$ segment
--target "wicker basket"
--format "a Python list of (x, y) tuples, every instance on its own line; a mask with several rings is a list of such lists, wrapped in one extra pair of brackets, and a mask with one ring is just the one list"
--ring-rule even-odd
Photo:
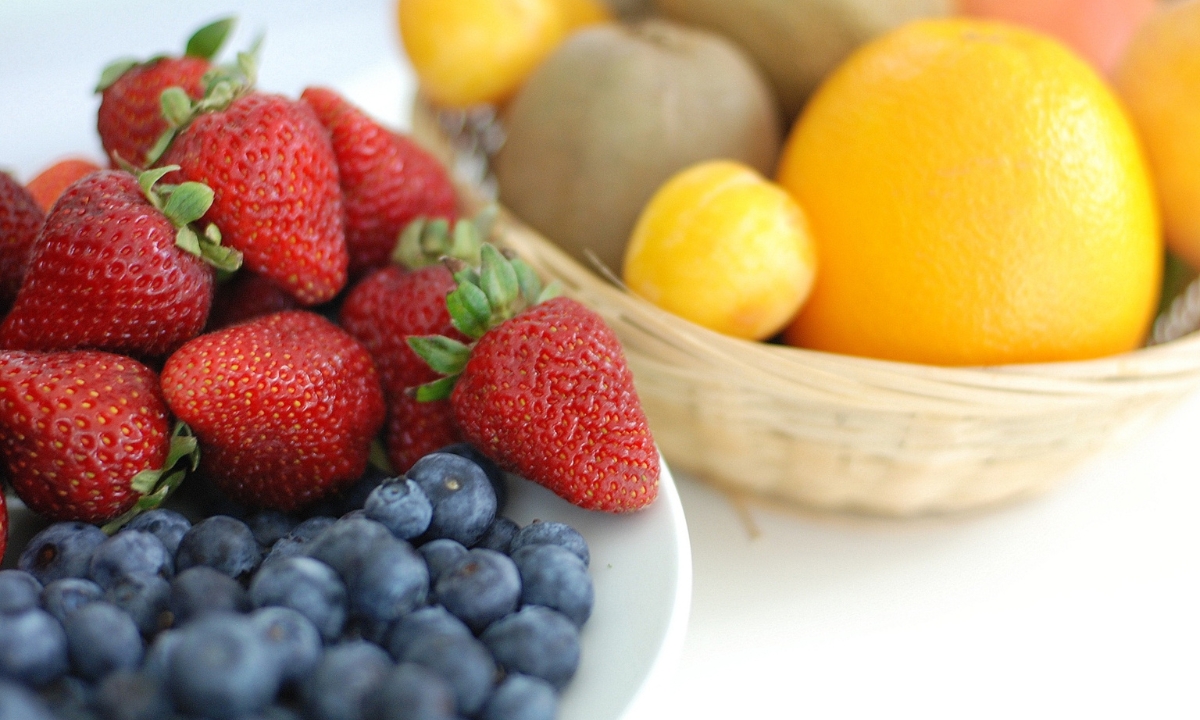
[[(1037, 494), (1051, 487), (1088, 456), (1136, 434), (1200, 385), (1200, 333), (1131, 353), (1092, 361), (979, 368), (948, 368), (860, 358), (735, 339), (711, 332), (670, 314), (604, 280), (503, 210), (496, 228), (496, 241), (513, 249), (545, 276), (559, 279), (567, 293), (598, 311), (621, 338), (655, 437), (669, 464), (715, 485), (815, 509), (901, 516), (973, 510)], [(418, 99), (414, 109), (413, 134), (449, 162), (456, 160), (454, 145), (429, 107)], [(462, 183), (462, 201), (468, 211), (487, 201), (475, 183)]]

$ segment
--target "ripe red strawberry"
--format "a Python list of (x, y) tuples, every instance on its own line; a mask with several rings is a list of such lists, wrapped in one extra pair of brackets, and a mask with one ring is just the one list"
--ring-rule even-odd
[(0, 329), (0, 346), (12, 349), (37, 350), (98, 349), (142, 357), (164, 356), (203, 329), (212, 299), (213, 271), (206, 261), (228, 268), (236, 266), (236, 257), (219, 245), (219, 234), (212, 228), (202, 238), (188, 225), (203, 215), (212, 192), (195, 182), (180, 186), (164, 199), (153, 185), (165, 170), (143, 173), (140, 179), (124, 171), (106, 170), (87, 176), (70, 187), (55, 205), (37, 241), (23, 285), (13, 307)]
[(163, 393), (171, 410), (195, 432), (201, 446), (201, 471), (232, 499), (252, 506), (292, 511), (352, 484), (366, 468), (371, 442), (384, 421), (384, 404), (377, 374), (366, 350), (348, 334), (319, 315), (304, 311), (291, 311), (266, 316), (193, 339), (169, 358), (162, 372)]
[(217, 286), (207, 326), (208, 331), (216, 330), (254, 318), (287, 310), (299, 309), (299, 304), (294, 297), (265, 277), (243, 270), (228, 282)]
[(130, 358), (92, 350), (55, 353), (4, 351), (0, 353), (0, 455), (8, 477), (20, 498), (33, 510), (54, 521), (105, 522), (132, 510), (155, 506), (182, 480), (182, 471), (166, 473), (177, 461), (194, 449), (194, 439), (177, 432), (174, 437), (156, 373)]
[(44, 214), (29, 191), (6, 173), (0, 172), (0, 316), (7, 312), (16, 296), (28, 266), (29, 255), (44, 221)]
[(438, 397), (448, 392), (456, 420), (465, 438), (509, 470), (545, 486), (568, 501), (587, 509), (617, 512), (639, 510), (655, 500), (661, 463), (618, 339), (598, 315), (573, 299), (562, 297), (545, 298), (538, 281), (523, 262), (508, 262), (490, 245), (484, 247), (481, 273), (458, 272), (460, 287), (446, 300), (457, 327), (476, 340), (470, 347), (445, 338), (421, 338), (410, 341), (419, 354), (448, 377), (420, 389), (418, 397)]
[(335, 157), (327, 134), (308, 105), (277, 95), (255, 93), (236, 94), (225, 109), (204, 110), (184, 124), (162, 158), (162, 164), (180, 166), (183, 179), (203, 182), (213, 189), (215, 197), (206, 219), (220, 227), (226, 244), (242, 252), (246, 267), (273, 280), (307, 306), (331, 300), (346, 283), (347, 258), (343, 226), (343, 212)]
[(115, 61), (104, 70), (96, 91), (102, 95), (97, 117), (97, 127), (102, 145), (115, 167), (122, 160), (139, 167), (148, 166), (148, 155), (168, 127), (160, 102), (161, 93), (169, 87), (181, 87), (189, 97), (199, 100), (205, 94), (204, 76), (212, 67), (211, 62), (233, 26), (233, 19), (222, 19), (198, 30), (187, 43), (184, 57), (160, 56), (141, 63), (129, 59)]
[(350, 274), (355, 275), (386, 264), (401, 230), (419, 216), (455, 219), (457, 206), (455, 189), (446, 171), (436, 159), (409, 138), (383, 127), (331, 89), (309, 87), (300, 98), (311, 106), (330, 134), (338, 166), (345, 210), (346, 234)]

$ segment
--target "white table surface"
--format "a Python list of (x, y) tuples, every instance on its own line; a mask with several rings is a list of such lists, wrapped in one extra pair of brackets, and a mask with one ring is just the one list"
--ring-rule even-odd
[[(1188, 399), (1137, 442), (1097, 457), (1047, 496), (980, 516), (907, 522), (815, 516), (735, 503), (683, 474), (678, 480), (692, 538), (695, 587), (690, 625), (679, 667), (627, 718), (947, 718), (1200, 717), (1200, 472), (1195, 454), (1200, 434), (1199, 394)], [(0, 4), (0, 46), (23, 48), (19, 63), (8, 52), (0, 69), (0, 163), (24, 179), (61, 153), (99, 155), (98, 143), (78, 143), (92, 133), (95, 99), (88, 94), (101, 66), (116, 54), (140, 55), (178, 49), (192, 27), (232, 9), (243, 21), (238, 43), (266, 28), (261, 87), (294, 94), (308, 84), (330, 84), (385, 121), (397, 123), (414, 84), (397, 46), (390, 1), (242, 0), (209, 7), (130, 0), (3, 0)]]

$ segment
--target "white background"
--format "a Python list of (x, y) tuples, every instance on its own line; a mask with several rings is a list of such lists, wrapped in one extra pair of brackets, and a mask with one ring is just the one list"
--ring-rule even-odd
[[(1200, 717), (1200, 535), (1197, 448), (1200, 431), (1200, 396), (1191, 396), (1140, 441), (1097, 457), (1044, 498), (978, 516), (905, 522), (817, 516), (737, 504), (685, 476), (678, 479), (693, 544), (695, 583), (691, 623), (676, 677), (659, 685), (638, 717), (693, 718), (730, 717), (885, 718)], [(308, 84), (332, 84), (383, 120), (399, 123), (413, 84), (396, 42), (391, 3), (376, 0), (236, 2), (199, 7), (174, 3), (0, 0), (0, 163), (24, 179), (62, 153), (100, 154), (93, 133), (95, 98), (88, 93), (104, 63), (121, 53), (139, 56), (179, 49), (191, 28), (231, 10), (242, 17), (241, 46), (258, 30), (268, 30), (261, 87), (294, 94)]]

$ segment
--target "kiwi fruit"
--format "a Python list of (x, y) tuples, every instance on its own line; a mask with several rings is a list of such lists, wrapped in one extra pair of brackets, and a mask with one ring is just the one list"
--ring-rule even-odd
[(657, 10), (666, 17), (717, 32), (738, 42), (762, 67), (774, 87), (786, 122), (793, 120), (818, 84), (857, 47), (873, 37), (905, 22), (922, 17), (947, 15), (953, 10), (953, 0), (654, 0)]
[(622, 267), (624, 249), (638, 215), (655, 190), (679, 170), (703, 160), (723, 158), (741, 161), (765, 174), (772, 174), (781, 143), (778, 108), (769, 85), (747, 56), (731, 42), (715, 34), (656, 18), (627, 25), (612, 23), (589, 27), (572, 35), (539, 66), (500, 115), (507, 137), (492, 163), (502, 204), (591, 268), (596, 260), (615, 273)]

